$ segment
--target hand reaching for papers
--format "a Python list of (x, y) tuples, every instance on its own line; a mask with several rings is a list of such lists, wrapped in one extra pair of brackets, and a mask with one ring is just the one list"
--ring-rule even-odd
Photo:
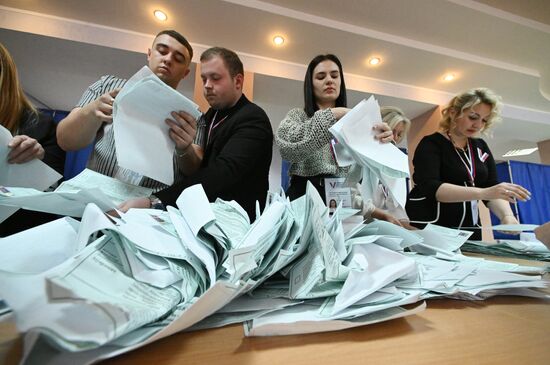
[(170, 138), (175, 142), (178, 155), (185, 154), (191, 146), (196, 135), (197, 126), (196, 119), (189, 114), (183, 111), (175, 112), (175, 111), (171, 113), (173, 119), (166, 119), (165, 122), (170, 128)]
[[(373, 129), (375, 132), (375, 139), (383, 143), (389, 143), (394, 141), (393, 133), (390, 127), (385, 123), (378, 123), (374, 125)], [(338, 107), (330, 109), (334, 117), (337, 121), (346, 115), (351, 109), (342, 107)]]
[(376, 139), (382, 143), (389, 143), (394, 141), (393, 134), (393, 133), (390, 127), (385, 123), (378, 123), (373, 126), (373, 130), (376, 132), (375, 139)]
[(488, 188), (483, 189), (481, 199), (486, 200), (502, 199), (512, 203), (517, 199), (524, 201), (529, 200), (531, 196), (530, 192), (522, 186), (515, 184), (503, 182)]
[(83, 107), (83, 112), (92, 115), (96, 120), (101, 122), (112, 123), (113, 119), (112, 113), (114, 100), (117, 95), (122, 89), (118, 88), (100, 96), (99, 98)]
[(396, 218), (392, 215), (378, 208), (375, 208), (371, 215), (372, 215), (372, 217), (377, 219), (386, 221), (394, 224), (398, 226), (403, 227), (402, 223)]
[(149, 198), (145, 197), (146, 198), (139, 198), (128, 200), (124, 202), (116, 208), (124, 213), (126, 213), (129, 209), (134, 208), (149, 208), (151, 207), (151, 203)]
[(45, 152), (41, 144), (37, 140), (30, 137), (26, 135), (17, 135), (9, 142), (8, 146), (11, 150), (8, 155), (8, 163), (20, 164), (28, 162), (34, 159), (43, 159)]

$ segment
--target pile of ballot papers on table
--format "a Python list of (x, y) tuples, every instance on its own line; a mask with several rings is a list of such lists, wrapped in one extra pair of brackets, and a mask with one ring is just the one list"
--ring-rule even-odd
[[(338, 330), (375, 323), (418, 313), (426, 307), (424, 300), (437, 297), (479, 300), (495, 295), (521, 295), (545, 298), (549, 296), (536, 289), (547, 286), (541, 275), (546, 269), (462, 256), (459, 249), (468, 237), (464, 232), (433, 226), (413, 232), (383, 221), (361, 222), (344, 229), (343, 222), (353, 220), (355, 211), (338, 207), (332, 216), (315, 189), (310, 185), (305, 196), (292, 202), (282, 194), (270, 194), (266, 208), (251, 225), (246, 213), (237, 203), (219, 200), (210, 204), (200, 184), (186, 189), (169, 210), (133, 209), (117, 218), (109, 217), (93, 202), (80, 211), (81, 221), (66, 217), (0, 240), (0, 295), (13, 311), (18, 330), (25, 335), (24, 364), (87, 364), (127, 352), (177, 332), (217, 327), (233, 323), (243, 323), (245, 336), (284, 335)], [(113, 191), (103, 196), (114, 196)]]
[(537, 240), (497, 240), (497, 242), (468, 241), (461, 247), (465, 251), (486, 254), (500, 256), (529, 259), (541, 261), (550, 261), (550, 250), (541, 242)]

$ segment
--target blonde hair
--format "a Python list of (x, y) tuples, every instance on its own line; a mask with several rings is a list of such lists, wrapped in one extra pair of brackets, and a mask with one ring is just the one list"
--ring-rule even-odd
[(384, 106), (380, 108), (382, 120), (385, 123), (393, 130), (399, 123), (403, 122), (405, 128), (403, 134), (405, 136), (407, 135), (410, 128), (411, 122), (404, 114), (402, 110), (396, 107), (390, 106)]
[(36, 110), (32, 105), (24, 93), (19, 81), (16, 66), (11, 56), (6, 48), (0, 42), (0, 121), (4, 127), (8, 129), (13, 134), (17, 133), (19, 122), (23, 112), (27, 109), (37, 114)]
[(475, 88), (454, 97), (442, 111), (443, 118), (438, 125), (445, 131), (449, 131), (453, 121), (451, 111), (457, 112), (455, 119), (462, 116), (465, 109), (471, 108), (481, 103), (489, 105), (492, 111), (483, 126), (482, 131), (483, 132), (487, 131), (493, 124), (501, 120), (500, 116), (501, 102), (501, 98), (488, 88)]

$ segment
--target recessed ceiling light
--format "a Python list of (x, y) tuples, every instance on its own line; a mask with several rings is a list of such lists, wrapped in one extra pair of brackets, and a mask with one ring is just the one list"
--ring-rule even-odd
[(282, 46), (285, 41), (285, 40), (282, 36), (278, 35), (273, 38), (273, 43), (277, 46)]
[(381, 62), (381, 58), (377, 57), (371, 57), (368, 61), (369, 65), (374, 66), (379, 65)]
[(528, 155), (538, 150), (537, 146), (536, 148), (532, 148), (522, 149), (511, 150), (505, 153), (502, 157), (508, 157), (521, 156)]
[(449, 81), (453, 81), (455, 78), (456, 77), (455, 74), (451, 73), (447, 73), (449, 74), (444, 75), (443, 80), (449, 82)]
[(154, 11), (154, 15), (158, 20), (162, 21), (166, 21), (167, 19), (167, 14), (160, 10), (156, 10)]

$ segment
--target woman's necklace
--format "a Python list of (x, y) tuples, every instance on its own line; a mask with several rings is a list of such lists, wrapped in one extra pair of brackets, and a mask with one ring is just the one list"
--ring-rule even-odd
[(465, 153), (468, 149), (468, 140), (466, 140), (466, 143), (464, 147), (460, 147), (454, 140), (452, 137), (452, 136), (448, 130), (446, 133), (446, 134), (452, 144), (455, 148), (456, 149), (461, 151)]
[(475, 186), (475, 178), (476, 172), (472, 150), (470, 146), (470, 141), (467, 139), (465, 147), (459, 147), (455, 142), (449, 132), (446, 133), (455, 150), (460, 160), (464, 165), (467, 171), (468, 175), (468, 179), (471, 186)]

